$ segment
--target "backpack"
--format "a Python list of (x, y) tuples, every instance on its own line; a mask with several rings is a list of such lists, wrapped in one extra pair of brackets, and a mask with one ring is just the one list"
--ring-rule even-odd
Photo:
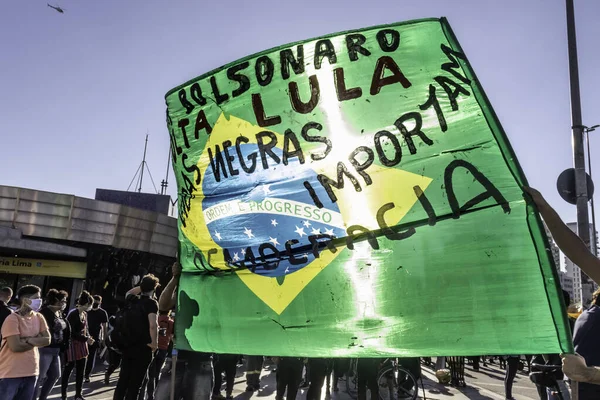
[(122, 353), (124, 349), (142, 344), (149, 334), (148, 331), (148, 319), (138, 296), (128, 296), (125, 306), (109, 319), (107, 334), (107, 343), (110, 348), (119, 353)]

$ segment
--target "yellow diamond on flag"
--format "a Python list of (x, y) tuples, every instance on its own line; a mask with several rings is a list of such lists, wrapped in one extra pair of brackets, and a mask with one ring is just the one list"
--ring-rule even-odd
[[(374, 216), (382, 204), (393, 202), (396, 207), (386, 213), (386, 223), (390, 226), (396, 225), (418, 200), (413, 190), (414, 186), (419, 185), (424, 191), (431, 182), (430, 178), (405, 171), (372, 165), (369, 169), (369, 173), (373, 178), (373, 183), (363, 188), (361, 192), (356, 192), (351, 188), (340, 190), (334, 189), (338, 199), (337, 204), (341, 218), (336, 221), (338, 228), (345, 229), (353, 225), (360, 225), (371, 230), (379, 229)], [(318, 274), (340, 255), (345, 246), (338, 249), (335, 253), (329, 250), (322, 251), (319, 256), (303, 267), (288, 275), (283, 280), (253, 272), (249, 269), (242, 269), (236, 272), (239, 277), (250, 290), (276, 313), (281, 314), (286, 308)], [(203, 206), (203, 200), (211, 195), (200, 189), (194, 200), (186, 224), (182, 231), (206, 256), (211, 249), (218, 249), (217, 253), (211, 254), (210, 263), (213, 268), (229, 269), (217, 236), (209, 230), (210, 223), (207, 219), (206, 207)], [(215, 125), (197, 165), (204, 177), (213, 172), (208, 150), (210, 147), (214, 158), (216, 146), (228, 141), (235, 143), (236, 137), (242, 135), (248, 139), (247, 144), (257, 144), (256, 135), (264, 129), (234, 116), (225, 117), (222, 113)], [(331, 159), (315, 163), (307, 163), (298, 167), (305, 170), (310, 169), (319, 173), (330, 173), (335, 171), (337, 160)], [(227, 209), (237, 207), (236, 216), (243, 217), (251, 214), (251, 205), (240, 201), (236, 203), (227, 203)], [(284, 135), (273, 132), (277, 139), (276, 148), (283, 149)], [(260, 190), (269, 184), (262, 183), (251, 190)], [(302, 207), (314, 207), (313, 204), (301, 203)], [(220, 206), (223, 208), (223, 203), (211, 207), (211, 211)], [(234, 253), (239, 257), (238, 262), (244, 259), (240, 253)], [(389, 182), (396, 182), (391, 190)], [(310, 232), (307, 226), (306, 232)]]

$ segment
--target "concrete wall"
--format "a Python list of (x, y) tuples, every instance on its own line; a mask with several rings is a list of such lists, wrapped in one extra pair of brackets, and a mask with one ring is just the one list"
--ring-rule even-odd
[(171, 257), (175, 257), (178, 245), (177, 228), (177, 219), (161, 214), (111, 203), (69, 195), (0, 185), (0, 226), (18, 229), (26, 236), (102, 245), (125, 249), (134, 250)]

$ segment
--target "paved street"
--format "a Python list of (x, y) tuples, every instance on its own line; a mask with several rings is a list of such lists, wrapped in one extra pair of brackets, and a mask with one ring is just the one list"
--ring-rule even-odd
[[(467, 366), (465, 372), (467, 385), (474, 386), (501, 395), (500, 398), (504, 399), (504, 379), (505, 371), (499, 368), (498, 363), (490, 364), (486, 367), (480, 366), (479, 372), (474, 372), (471, 366)], [(515, 379), (513, 387), (513, 396), (517, 399), (539, 399), (535, 385), (530, 380), (528, 376), (528, 370), (523, 371), (519, 371)]]
[[(504, 400), (504, 371), (499, 368), (497, 364), (488, 365), (488, 367), (481, 367), (479, 372), (474, 372), (471, 367), (467, 365), (465, 379), (468, 387), (459, 389), (437, 383), (432, 370), (426, 367), (423, 368), (423, 384), (425, 388), (425, 398), (432, 400), (462, 400), (466, 399), (479, 400)], [(265, 364), (261, 380), (262, 389), (257, 393), (245, 393), (244, 368), (239, 368), (233, 395), (236, 399), (245, 400), (256, 398), (267, 400), (275, 399), (275, 374), (273, 365)], [(103, 386), (103, 366), (93, 375), (91, 384), (84, 384), (84, 395), (87, 400), (107, 400), (112, 399), (114, 388), (116, 384), (117, 372), (113, 376), (109, 386)], [(538, 400), (536, 389), (525, 373), (519, 372), (515, 380), (513, 396), (518, 400)], [(352, 400), (344, 390), (344, 382), (340, 381), (340, 392), (332, 394), (331, 400)], [(52, 393), (49, 399), (60, 399), (60, 391), (57, 387)], [(69, 387), (69, 400), (74, 396), (74, 384), (72, 381)], [(306, 389), (300, 391), (297, 399), (305, 399)], [(419, 399), (424, 399), (422, 389), (419, 393)]]

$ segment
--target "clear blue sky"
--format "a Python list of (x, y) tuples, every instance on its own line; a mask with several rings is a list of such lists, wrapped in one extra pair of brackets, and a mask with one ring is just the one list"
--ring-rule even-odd
[[(232, 1), (98, 0), (53, 0), (67, 11), (61, 15), (46, 6), (46, 0), (3, 0), (0, 15), (0, 143), (3, 150), (0, 183), (92, 197), (97, 187), (126, 190), (141, 160), (145, 133), (150, 132), (148, 162), (157, 185), (164, 178), (168, 153), (164, 93), (180, 83), (245, 55), (285, 43), (343, 30), (425, 17), (447, 17), (481, 81), (507, 133), (530, 183), (541, 190), (566, 220), (575, 220), (575, 208), (561, 200), (554, 187), (559, 172), (571, 166), (570, 111), (564, 0), (404, 0), (400, 1), (308, 0), (295, 2), (279, 0)], [(600, 0), (575, 0), (584, 123), (589, 126), (600, 122), (600, 49), (597, 44), (600, 33)], [(600, 129), (592, 139), (598, 178), (600, 174)], [(169, 193), (176, 194), (175, 181), (171, 177)], [(152, 191), (150, 180), (144, 181), (144, 190)]]

